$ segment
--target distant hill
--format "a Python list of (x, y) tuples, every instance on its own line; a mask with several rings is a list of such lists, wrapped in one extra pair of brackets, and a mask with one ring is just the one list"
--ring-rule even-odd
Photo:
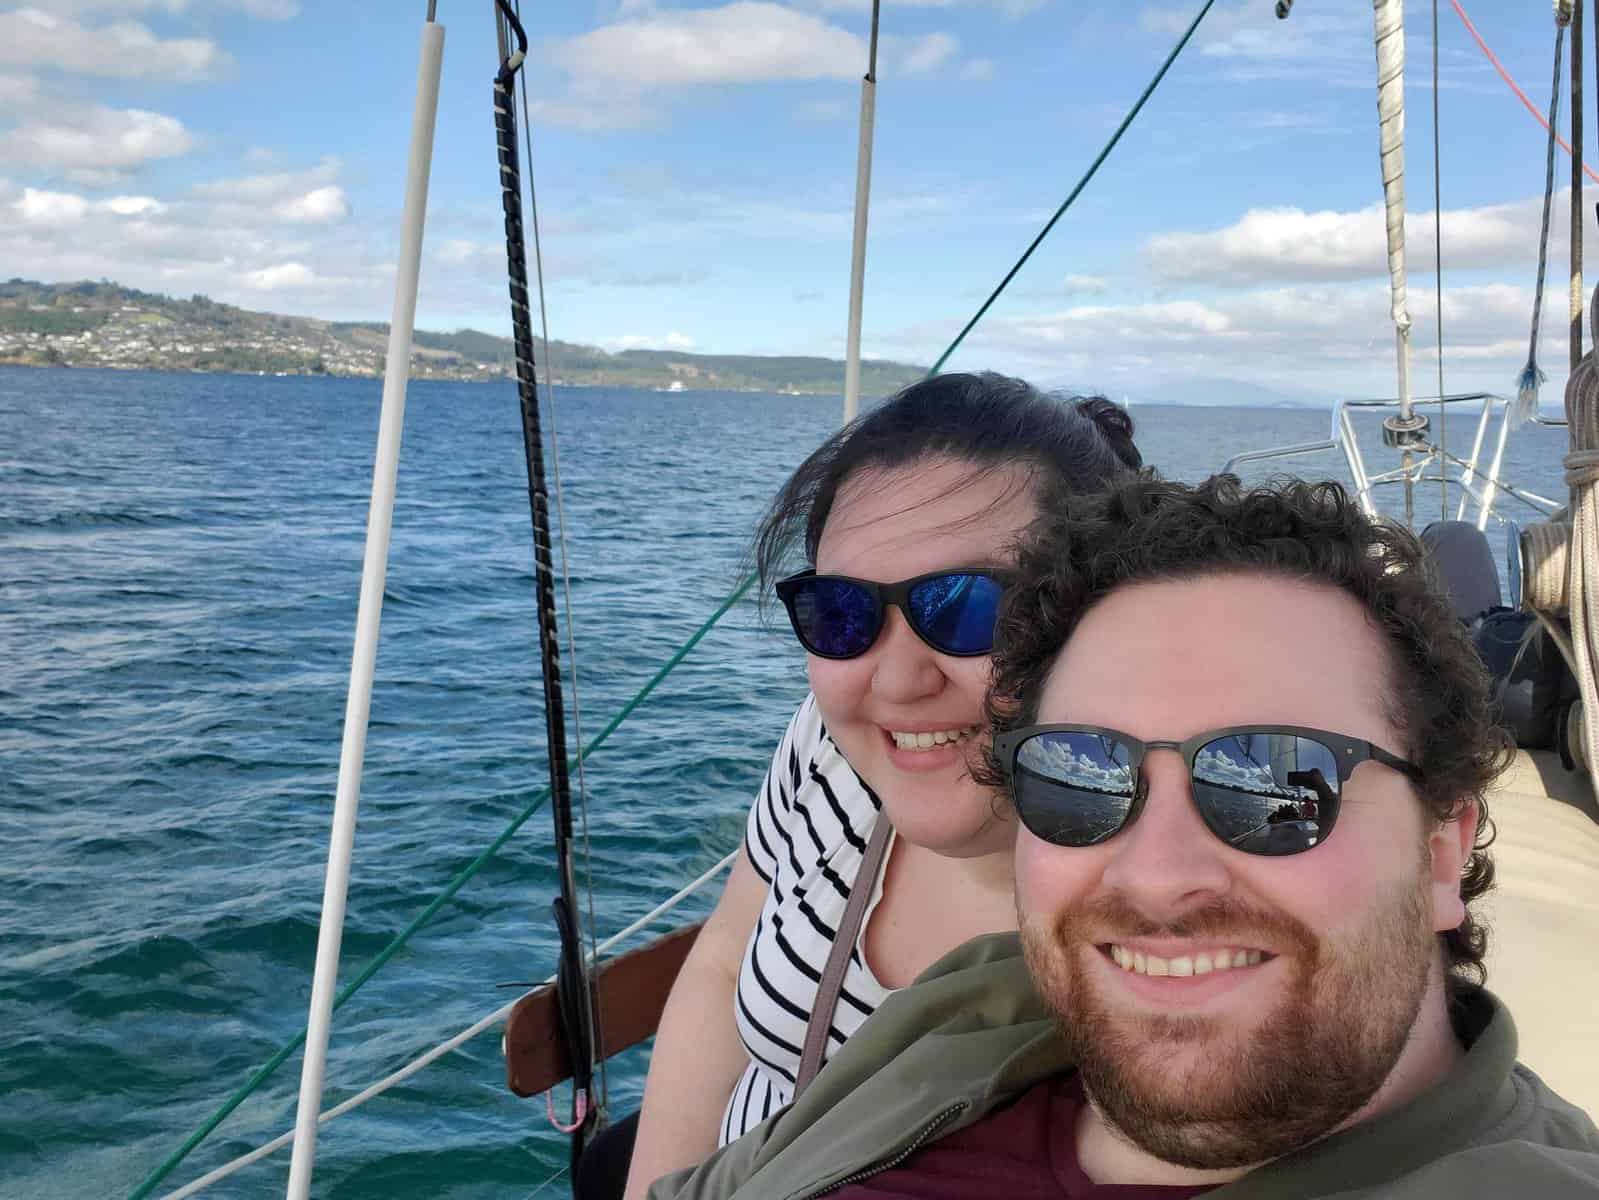
[[(378, 377), (382, 374), (389, 330), (386, 323), (338, 322), (246, 310), (197, 294), (185, 300), (119, 286), (109, 281), (50, 284), (14, 279), (0, 284), (0, 363), (35, 365)], [(612, 353), (590, 346), (552, 340), (549, 361), (554, 382), (569, 386), (612, 386), (834, 394), (842, 391), (844, 363), (820, 357), (709, 355), (659, 350), (630, 350)], [(412, 371), (416, 377), (467, 380), (504, 379), (514, 372), (511, 340), (475, 330), (414, 333)], [(862, 393), (868, 396), (888, 394), (923, 377), (926, 368), (870, 359), (862, 364)]]

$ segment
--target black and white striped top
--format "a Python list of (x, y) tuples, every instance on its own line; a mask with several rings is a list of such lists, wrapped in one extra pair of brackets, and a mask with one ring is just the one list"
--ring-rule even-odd
[[(813, 696), (808, 696), (790, 723), (750, 813), (745, 846), (753, 867), (771, 885), (756, 927), (747, 946), (736, 989), (734, 1018), (751, 1060), (732, 1093), (720, 1128), (720, 1143), (725, 1146), (790, 1101), (819, 980), (880, 809), (880, 801), (853, 770), (826, 731)], [(891, 993), (870, 972), (858, 937), (833, 1017), (824, 1062)], [(881, 873), (861, 926), (862, 935), (882, 894)]]

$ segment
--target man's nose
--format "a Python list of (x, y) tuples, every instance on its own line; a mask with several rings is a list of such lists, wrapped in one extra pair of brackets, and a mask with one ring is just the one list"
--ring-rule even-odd
[(1104, 886), (1122, 894), (1150, 918), (1175, 917), (1228, 891), (1231, 881), (1227, 860), (1229, 849), (1206, 827), (1193, 802), (1188, 769), (1177, 751), (1154, 748), (1146, 753), (1142, 766), (1143, 785), (1147, 790), (1139, 818), (1106, 845), (1113, 855), (1103, 874)]

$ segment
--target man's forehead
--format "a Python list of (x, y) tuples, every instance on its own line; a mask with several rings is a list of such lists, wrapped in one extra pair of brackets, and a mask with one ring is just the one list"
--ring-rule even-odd
[[(1386, 643), (1358, 601), (1333, 585), (1261, 571), (1231, 570), (1125, 584), (1100, 599), (1084, 614), (1051, 665), (1040, 699), (1039, 720), (1113, 724), (1129, 733), (1169, 738), (1233, 722), (1265, 721), (1306, 724), (1387, 740), (1386, 704), (1390, 672)], [(1134, 721), (1162, 726), (1158, 732), (1133, 727)]]

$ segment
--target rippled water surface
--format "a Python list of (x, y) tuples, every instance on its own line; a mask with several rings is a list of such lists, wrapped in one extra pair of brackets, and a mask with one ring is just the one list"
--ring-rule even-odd
[[(374, 381), (0, 369), (0, 1097), (0, 1196), (125, 1196), (305, 1021), (347, 683), (380, 392)], [(411, 387), (343, 957), (347, 980), (499, 832), (545, 782), (525, 475), (514, 393), (509, 386), (416, 383)], [(734, 585), (747, 533), (778, 482), (836, 423), (835, 398), (590, 390), (562, 392), (558, 411), (584, 736), (592, 737)], [(737, 845), (744, 810), (803, 685), (803, 657), (746, 602), (736, 607), (587, 769), (596, 925), (601, 938), (635, 918)], [(505, 1002), (503, 983), (544, 978), (553, 965), (551, 835), (542, 811), (335, 1020), (327, 1099), (333, 1103)], [(565, 1162), (542, 1106), (506, 1092), (497, 1038), (485, 1036), (322, 1133), (316, 1194), (344, 1199), (529, 1196)], [(1325, 437), (1321, 412), (1171, 408), (1137, 411), (1145, 456), (1174, 476), (1200, 477), (1239, 449)], [(299, 1057), (292, 1058), (168, 1179), (174, 1186), (291, 1126)], [(1513, 441), (1508, 465), (1528, 487), (1556, 496), (1563, 432), (1532, 428)], [(281, 1195), (286, 1150), (216, 1189), (230, 1198)], [(613, 1106), (636, 1104), (644, 1060), (637, 1051), (611, 1065)], [(1294, 460), (1304, 474), (1338, 473), (1330, 455)], [(1417, 505), (1425, 520), (1438, 510), (1434, 489)]]

